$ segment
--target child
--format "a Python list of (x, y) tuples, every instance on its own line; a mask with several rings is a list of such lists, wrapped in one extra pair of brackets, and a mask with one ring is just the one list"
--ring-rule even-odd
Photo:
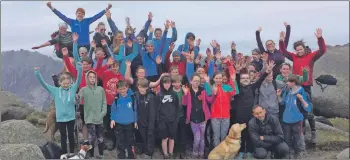
[[(169, 49), (166, 54), (165, 59), (165, 64), (168, 71), (172, 66), (176, 66), (174, 67), (178, 68), (178, 71), (181, 76), (185, 76), (186, 66), (186, 59), (181, 60), (181, 52), (177, 51), (175, 51), (173, 52), (175, 45), (174, 43), (171, 43)], [(173, 60), (174, 61), (170, 62), (170, 56), (172, 52)]]
[[(237, 68), (237, 82), (239, 82), (239, 91), (240, 93), (235, 97), (236, 111), (236, 123), (248, 123), (251, 118), (253, 117), (251, 112), (254, 105), (255, 99), (255, 93), (256, 89), (260, 87), (262, 83), (267, 76), (272, 70), (275, 64), (272, 60), (266, 67), (266, 71), (255, 83), (251, 83), (249, 76), (247, 72), (243, 72), (241, 71), (242, 67), (240, 63), (237, 63), (236, 70)], [(243, 157), (246, 150), (247, 153), (246, 157), (247, 156), (248, 158), (252, 158), (253, 149), (253, 145), (248, 132), (248, 128), (242, 131), (241, 136), (242, 134), (241, 141), (241, 147), (239, 152), (238, 159), (243, 159)], [(238, 72), (241, 72), (240, 75)]]
[[(180, 154), (180, 159), (184, 159), (185, 158), (186, 150), (185, 152), (186, 147), (187, 133), (187, 128), (185, 114), (185, 110), (182, 104), (180, 103), (179, 102), (178, 111), (179, 111), (178, 116), (177, 118), (179, 119), (178, 123), (177, 138), (178, 139), (176, 139), (178, 143), (176, 145), (177, 150)], [(172, 89), (176, 94), (179, 101), (180, 102), (182, 102), (182, 98), (184, 94), (184, 93), (181, 87), (182, 76), (178, 75), (173, 75), (172, 77), (171, 75), (172, 81)]]
[(115, 100), (111, 107), (111, 120), (110, 127), (113, 128), (115, 127), (116, 136), (118, 140), (118, 159), (125, 159), (125, 149), (127, 149), (128, 155), (127, 159), (136, 159), (132, 148), (133, 144), (132, 143), (134, 139), (134, 128), (138, 129), (137, 128), (137, 110), (136, 106), (134, 102), (134, 96), (132, 92), (128, 87), (126, 81), (120, 80), (117, 84), (118, 93), (115, 98)]
[(312, 109), (309, 106), (310, 102), (307, 101), (306, 94), (305, 90), (299, 84), (298, 77), (294, 75), (290, 75), (288, 78), (287, 86), (288, 84), (288, 90), (284, 91), (284, 92), (281, 98), (282, 90), (279, 89), (277, 92), (278, 98), (280, 103), (284, 104), (286, 109), (284, 110), (283, 115), (282, 125), (284, 132), (284, 138), (289, 147), (294, 149), (295, 153), (294, 154), (294, 159), (302, 158), (302, 154), (305, 150), (304, 139), (302, 129), (302, 123), (304, 118), (302, 113), (298, 106), (298, 101), (301, 102), (302, 108), (308, 112)]
[[(79, 62), (77, 65), (78, 74), (76, 82), (71, 85), (72, 80), (72, 76), (67, 72), (63, 72), (59, 78), (60, 87), (55, 87), (48, 84), (44, 81), (41, 75), (38, 67), (34, 68), (35, 72), (34, 72), (40, 83), (50, 94), (53, 98), (55, 103), (56, 109), (56, 118), (57, 126), (59, 129), (61, 137), (61, 142), (62, 154), (67, 154), (67, 131), (68, 129), (68, 134), (70, 153), (74, 153), (74, 126), (76, 117), (75, 116), (75, 94), (81, 81), (82, 69), (81, 65)], [(68, 55), (68, 49), (63, 47), (62, 52), (66, 55)]]
[[(97, 140), (99, 153), (99, 158), (103, 157), (104, 144), (103, 139), (103, 118), (105, 115), (107, 111), (106, 96), (103, 88), (99, 86), (97, 86), (97, 74), (93, 71), (88, 71), (86, 75), (87, 85), (87, 86), (82, 88), (79, 92), (80, 96), (80, 98), (84, 100), (84, 119), (88, 129), (88, 136), (89, 142), (93, 147), (97, 138)], [(94, 157), (94, 147), (90, 150), (91, 156), (92, 157)]]
[(188, 87), (183, 87), (184, 95), (182, 102), (183, 105), (187, 106), (187, 110), (186, 121), (187, 125), (190, 121), (191, 123), (191, 128), (194, 136), (193, 149), (193, 158), (195, 158), (204, 159), (205, 135), (206, 122), (211, 118), (210, 111), (207, 103), (211, 103), (212, 98), (208, 96), (204, 89), (205, 88), (200, 87), (200, 75), (196, 74), (194, 74), (191, 79), (191, 89), (186, 88)]
[[(159, 130), (159, 135), (162, 140), (162, 150), (164, 155), (164, 159), (175, 158), (173, 157), (174, 143), (174, 139), (176, 135), (177, 130), (179, 106), (179, 102), (178, 98), (176, 94), (171, 88), (171, 80), (170, 76), (163, 76), (161, 79), (160, 85), (161, 89), (160, 93), (156, 96), (157, 113), (157, 117), (156, 117)], [(169, 143), (169, 147), (168, 146), (168, 141)]]
[(141, 153), (144, 153), (144, 156), (141, 158), (147, 159), (151, 159), (153, 155), (154, 149), (154, 133), (156, 113), (156, 108), (154, 100), (155, 95), (148, 90), (149, 86), (149, 83), (147, 79), (143, 78), (142, 78), (138, 80), (137, 84), (138, 90), (135, 94), (137, 110), (137, 117), (138, 130), (140, 133), (143, 140), (143, 143), (141, 149), (140, 147)]

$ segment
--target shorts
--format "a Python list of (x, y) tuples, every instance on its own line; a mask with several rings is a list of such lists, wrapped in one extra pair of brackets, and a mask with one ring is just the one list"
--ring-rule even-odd
[(80, 116), (83, 124), (85, 124), (84, 115), (84, 105), (80, 104), (79, 105), (78, 111), (80, 112)]
[(178, 123), (175, 121), (171, 122), (159, 122), (158, 125), (159, 134), (159, 138), (164, 139), (168, 138), (170, 139), (174, 139), (176, 138), (177, 130)]

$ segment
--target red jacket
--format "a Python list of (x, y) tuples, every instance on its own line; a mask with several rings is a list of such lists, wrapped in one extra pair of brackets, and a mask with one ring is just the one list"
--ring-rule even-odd
[(293, 74), (295, 74), (301, 76), (303, 75), (303, 70), (305, 67), (308, 71), (309, 69), (309, 76), (308, 81), (305, 82), (301, 85), (306, 86), (312, 86), (313, 84), (313, 78), (312, 80), (313, 74), (313, 69), (315, 61), (319, 59), (322, 55), (323, 56), (326, 51), (326, 45), (324, 40), (323, 37), (319, 37), (321, 38), (318, 38), (318, 42), (319, 50), (313, 51), (315, 52), (308, 53), (300, 57), (295, 54), (291, 52), (288, 52), (286, 49), (284, 42), (282, 41), (279, 42), (279, 48), (281, 53), (287, 58), (292, 61), (293, 61)]
[[(230, 118), (230, 105), (231, 97), (234, 96), (234, 92), (233, 88), (232, 91), (224, 91), (224, 89), (223, 85), (219, 85), (217, 86), (218, 88), (217, 93), (214, 97), (213, 95), (213, 100), (211, 106), (211, 110), (212, 118)], [(226, 85), (225, 83), (224, 85)]]
[(186, 59), (178, 62), (170, 62), (170, 58), (171, 52), (172, 51), (168, 50), (165, 57), (165, 64), (169, 72), (170, 72), (170, 68), (173, 66), (176, 66), (178, 68), (179, 72), (179, 73), (181, 76), (185, 76), (186, 74)]

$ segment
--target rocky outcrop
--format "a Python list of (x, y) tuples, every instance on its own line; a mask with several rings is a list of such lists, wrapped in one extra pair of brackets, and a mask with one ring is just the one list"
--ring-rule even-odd
[(29, 107), (29, 106), (17, 98), (16, 95), (13, 94), (9, 92), (3, 91), (1, 91), (0, 94), (0, 105), (1, 121), (12, 120), (10, 119), (22, 120), (26, 118), (30, 113), (34, 112), (34, 109)]
[(30, 123), (24, 120), (9, 120), (0, 123), (0, 145), (5, 144), (32, 144), (40, 146), (46, 144), (47, 140), (44, 136), (39, 129)]
[(337, 155), (337, 159), (349, 159), (350, 157), (349, 156), (349, 152), (350, 152), (349, 148), (348, 148), (344, 150)]
[(327, 118), (340, 117), (349, 119), (349, 44), (341, 46), (327, 47), (327, 51), (324, 56), (319, 59), (315, 64), (314, 69), (314, 79), (323, 74), (328, 74), (332, 75), (337, 78), (338, 82), (337, 86), (328, 86), (323, 93), (319, 86), (314, 83), (313, 92), (313, 102), (316, 115), (323, 116)]
[(41, 150), (37, 145), (29, 144), (2, 144), (1, 147), (0, 152), (0, 156), (1, 160), (32, 160), (45, 159)]

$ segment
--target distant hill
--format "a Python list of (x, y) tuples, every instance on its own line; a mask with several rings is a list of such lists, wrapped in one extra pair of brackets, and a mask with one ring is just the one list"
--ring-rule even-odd
[(63, 63), (50, 57), (37, 52), (33, 52), (26, 50), (21, 50), (17, 51), (11, 50), (13, 51), (7, 51), (1, 52), (2, 57), (1, 70), (2, 84), (2, 88), (6, 91), (12, 92), (31, 106), (35, 108), (40, 110), (49, 106), (50, 97), (48, 93), (39, 83), (37, 79), (34, 74), (33, 69), (36, 66), (40, 67), (40, 71), (45, 81), (49, 84), (53, 85), (53, 82), (51, 78), (52, 74), (58, 73), (62, 69)]

